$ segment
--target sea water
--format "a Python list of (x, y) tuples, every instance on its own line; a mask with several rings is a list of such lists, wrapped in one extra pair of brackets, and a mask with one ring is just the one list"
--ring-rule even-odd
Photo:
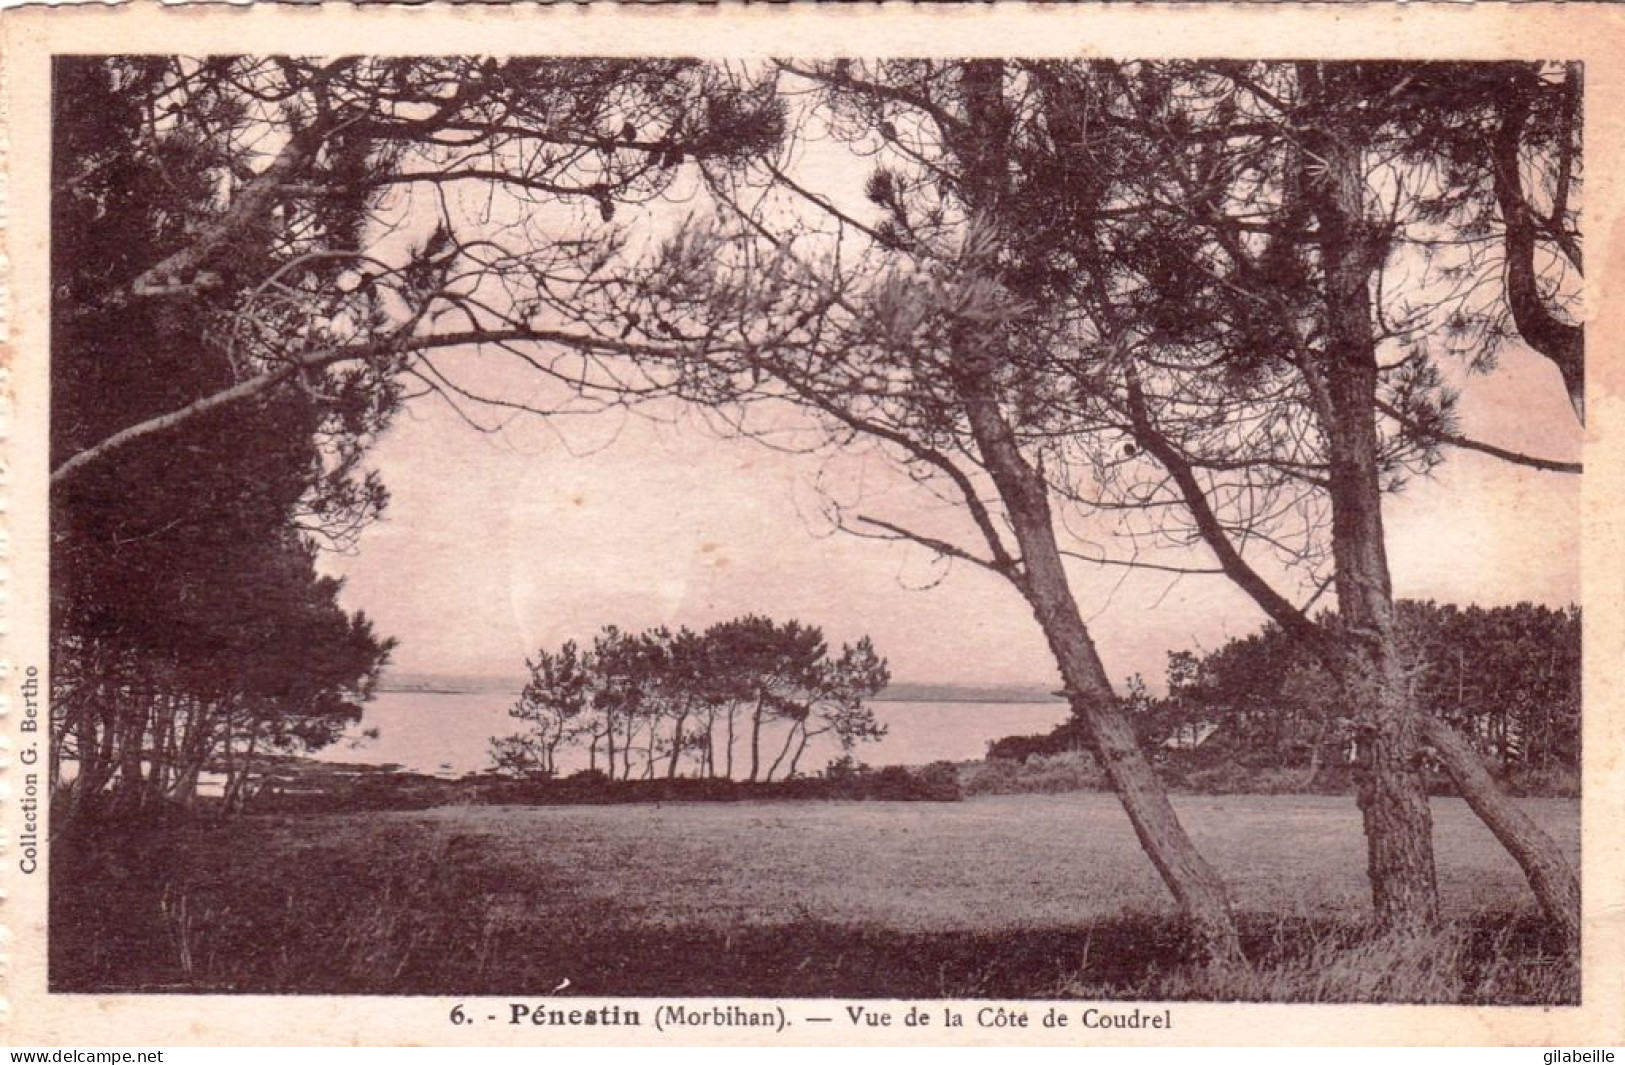
[[(490, 738), (519, 732), (524, 724), (507, 715), (518, 694), (498, 691), (461, 692), (383, 691), (366, 707), (364, 719), (341, 740), (313, 756), (323, 761), (398, 766), (417, 772), (453, 777), (490, 768)], [(990, 743), (1005, 736), (1045, 733), (1066, 719), (1069, 710), (1064, 703), (907, 702), (873, 701), (870, 707), (888, 732), (883, 739), (856, 745), (853, 758), (873, 766), (982, 759)], [(831, 734), (813, 738), (797, 767), (804, 776), (818, 771), (843, 752)], [(737, 719), (734, 762), (738, 776), (749, 762), (748, 716), (742, 712)], [(783, 723), (765, 726), (761, 744), (763, 766), (771, 764), (783, 741)], [(560, 752), (560, 766), (564, 773), (587, 766), (587, 751)], [(682, 773), (693, 773), (691, 757), (683, 762)], [(634, 755), (634, 776), (641, 767), (641, 759)], [(719, 722), (716, 742), (721, 747), (723, 730)], [(377, 738), (366, 738), (365, 731), (377, 729)], [(657, 764), (657, 775), (665, 773), (664, 761)]]

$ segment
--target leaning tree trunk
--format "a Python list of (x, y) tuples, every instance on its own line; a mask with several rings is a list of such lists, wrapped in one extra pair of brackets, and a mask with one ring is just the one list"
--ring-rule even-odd
[[(1025, 596), (1055, 656), (1074, 713), (1084, 721), (1098, 758), (1149, 858), (1214, 960), (1240, 959), (1239, 939), (1220, 877), (1198, 852), (1185, 831), (1123, 713), (1073, 597), (1056, 540), (1046, 480), (1026, 458), (1000, 404), (999, 374), (1012, 372), (997, 329), (967, 318), (955, 325), (950, 341), (951, 378), (983, 464), (999, 493), (1020, 550), (1020, 562), (1011, 561), (1002, 571)], [(962, 165), (961, 194), (975, 213), (996, 222), (1010, 192), (1012, 107), (1005, 97), (1005, 67), (997, 60), (971, 60), (962, 66), (959, 80), (968, 122), (949, 137), (949, 146)], [(987, 277), (1001, 277), (999, 258), (967, 244), (966, 250)], [(998, 534), (983, 528), (991, 542)]]
[[(791, 759), (786, 780), (796, 777), (800, 760), (809, 744), (810, 736), (807, 730), (803, 727), (798, 745)], [(820, 735), (829, 729), (820, 730)]]
[(783, 765), (786, 758), (790, 753), (792, 746), (799, 732), (804, 726), (804, 720), (794, 720), (785, 736), (781, 749), (769, 768), (766, 779), (771, 782), (778, 771)]
[(1202, 941), (1210, 957), (1221, 961), (1241, 958), (1240, 944), (1221, 878), (1191, 842), (1119, 704), (1071, 591), (1056, 540), (1045, 482), (1022, 455), (1009, 424), (992, 400), (974, 395), (966, 400), (972, 428), (985, 464), (1003, 500), (1021, 552), (1023, 570), (1016, 581), (1040, 625), (1057, 662), (1073, 712), (1085, 722), (1098, 759), (1131, 822), (1139, 842)]
[(1522, 868), (1537, 899), (1568, 947), (1579, 945), (1582, 912), (1579, 882), (1562, 849), (1500, 789), (1467, 739), (1445, 722), (1430, 716), (1423, 718), (1424, 737), (1432, 745), (1464, 799)]

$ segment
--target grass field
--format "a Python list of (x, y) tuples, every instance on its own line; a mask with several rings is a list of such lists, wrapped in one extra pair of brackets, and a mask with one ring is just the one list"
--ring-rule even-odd
[[(1167, 978), (1180, 957), (1172, 907), (1113, 796), (1075, 793), (984, 797), (960, 803), (681, 804), (589, 807), (448, 807), (418, 812), (255, 818), (62, 848), (53, 855), (52, 984), (55, 990), (154, 990), (502, 992), (549, 990), (566, 977), (583, 993), (994, 995), (1212, 993)], [(1256, 957), (1305, 963), (1310, 949), (1340, 949), (1368, 912), (1363, 838), (1352, 798), (1310, 796), (1183, 796), (1175, 801), (1198, 846), (1224, 874)], [(1458, 931), (1428, 952), (1458, 951), (1464, 972), (1503, 953), (1526, 969), (1562, 965), (1544, 952), (1521, 873), (1461, 802), (1434, 801), (1442, 895)], [(1578, 804), (1568, 800), (1525, 800), (1526, 808), (1578, 857)], [(1393, 995), (1426, 998), (1478, 997), (1471, 986), (1420, 990), (1396, 973)], [(1521, 1001), (1554, 993), (1508, 986), (1503, 972), (1495, 995)], [(1241, 984), (1242, 997), (1273, 997), (1266, 985)]]

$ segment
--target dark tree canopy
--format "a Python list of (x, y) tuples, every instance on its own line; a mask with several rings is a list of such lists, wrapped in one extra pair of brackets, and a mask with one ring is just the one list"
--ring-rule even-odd
[[(1579, 608), (1556, 609), (1528, 602), (1496, 607), (1464, 606), (1401, 599), (1396, 605), (1419, 702), (1426, 712), (1453, 723), (1500, 769), (1579, 769), (1581, 628)], [(1281, 763), (1333, 718), (1334, 732), (1346, 740), (1352, 724), (1338, 703), (1336, 686), (1312, 653), (1273, 624), (1257, 632), (1231, 641), (1205, 654), (1171, 652), (1165, 713), (1170, 726), (1181, 720), (1205, 719), (1242, 732), (1252, 729), (1253, 756)], [(1336, 638), (1340, 623), (1335, 613), (1325, 613), (1316, 620)]]
[[(361, 447), (393, 401), (391, 388), (363, 392), (334, 381), (334, 401), (319, 402), (310, 390), (291, 390), (191, 421), (166, 437), (139, 440), (52, 494), (52, 637), (55, 667), (53, 771), (73, 761), (74, 812), (148, 810), (160, 801), (191, 802), (206, 770), (225, 769), (229, 798), (241, 795), (254, 750), (301, 750), (324, 746), (357, 719), (391, 647), (362, 615), (347, 613), (337, 602), (339, 583), (315, 571), (315, 544), (346, 544), (384, 506), (383, 488), (358, 466)], [(144, 270), (142, 253), (173, 246), (212, 217), (211, 159), (185, 134), (144, 138), (137, 106), (106, 63), (62, 60), (56, 68), (56, 196), (53, 202), (53, 447), (59, 454), (231, 383), (235, 372), (230, 352), (214, 341), (224, 306), (242, 295), (226, 287), (183, 301), (122, 301), (109, 296)], [(232, 252), (238, 260), (266, 259), (272, 251), (241, 240)]]

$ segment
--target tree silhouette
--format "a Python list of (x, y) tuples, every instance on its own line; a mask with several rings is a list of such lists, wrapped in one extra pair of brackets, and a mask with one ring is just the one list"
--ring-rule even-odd
[[(498, 770), (518, 775), (550, 777), (559, 774), (558, 752), (588, 741), (590, 766), (596, 769), (600, 740), (605, 751), (604, 774), (611, 779), (633, 779), (633, 752), (641, 753), (643, 775), (652, 778), (663, 754), (667, 778), (675, 778), (686, 754), (698, 776), (734, 779), (736, 741), (745, 742), (750, 755), (745, 780), (766, 782), (795, 776), (809, 743), (818, 736), (831, 735), (845, 752), (886, 734), (866, 702), (885, 689), (890, 673), (867, 636), (832, 657), (820, 629), (794, 621), (780, 623), (758, 614), (712, 624), (702, 633), (656, 629), (633, 635), (609, 626), (598, 634), (590, 651), (581, 652), (569, 641), (557, 652), (541, 652), (528, 664), (532, 677), (509, 715), (525, 723), (525, 731), (492, 741), (492, 759)], [(720, 722), (725, 759), (719, 768), (716, 752)]]
[[(104, 814), (146, 814), (165, 802), (191, 803), (205, 769), (224, 768), (228, 803), (241, 802), (258, 751), (318, 748), (357, 718), (390, 648), (362, 617), (337, 606), (338, 583), (315, 573), (312, 543), (347, 544), (385, 503), (381, 485), (358, 466), (362, 443), (378, 422), (379, 402), (337, 382), (331, 403), (299, 389), (198, 418), (166, 439), (141, 439), (52, 493), (53, 784), (70, 786), (69, 821)], [(149, 141), (117, 71), (96, 60), (63, 60), (56, 66), (56, 196), (53, 201), (52, 444), (57, 454), (232, 380), (231, 355), (212, 340), (228, 291), (214, 290), (178, 306), (108, 297), (141, 270), (140, 252), (172, 243), (210, 217), (213, 160), (184, 133)], [(245, 240), (232, 250), (237, 262), (266, 261), (274, 253)]]

